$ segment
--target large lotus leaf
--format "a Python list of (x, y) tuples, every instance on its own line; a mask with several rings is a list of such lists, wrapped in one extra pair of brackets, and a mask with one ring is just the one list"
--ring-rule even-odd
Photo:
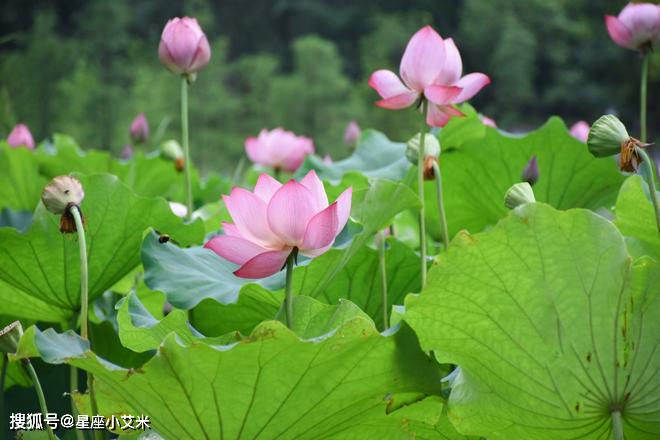
[[(44, 360), (53, 363), (65, 362), (93, 373), (97, 382), (97, 397), (101, 411), (120, 409), (135, 414), (148, 414), (156, 431), (167, 439), (192, 438), (314, 439), (319, 438), (414, 438), (417, 425), (440, 423), (442, 402), (432, 395), (439, 393), (440, 373), (438, 366), (421, 351), (411, 330), (405, 326), (388, 336), (380, 335), (369, 321), (359, 317), (347, 321), (330, 336), (310, 341), (301, 339), (279, 322), (269, 321), (262, 324), (248, 338), (227, 346), (214, 346), (198, 341), (183, 345), (174, 334), (166, 338), (155, 356), (139, 370), (126, 370), (100, 359), (71, 333), (58, 335), (51, 330), (27, 332)], [(23, 350), (23, 354), (34, 354), (34, 350)], [(425, 432), (431, 431), (433, 426), (423, 426)], [(416, 405), (423, 405), (423, 411), (416, 411)]]
[(25, 148), (13, 148), (8, 146), (5, 141), (0, 141), (0, 208), (9, 208), (18, 211), (32, 211), (37, 204), (39, 200), (43, 187), (46, 183), (46, 179), (39, 175), (38, 167), (34, 157), (34, 152)]
[(460, 147), (464, 143), (470, 140), (484, 137), (486, 129), (475, 109), (470, 104), (462, 104), (459, 109), (464, 113), (465, 117), (457, 117), (451, 118), (446, 126), (439, 130), (438, 137), (442, 147), (442, 151), (448, 151), (451, 149)]
[[(204, 235), (201, 221), (186, 225), (170, 211), (168, 204), (164, 199), (139, 197), (113, 176), (106, 175), (80, 176), (86, 195), (81, 207), (87, 222), (86, 236), (88, 248), (90, 300), (99, 296), (139, 264), (140, 246), (145, 229), (153, 227), (184, 244), (199, 243)], [(35, 211), (34, 223), (27, 233), (21, 233), (11, 228), (0, 228), (0, 279), (15, 289), (0, 289), (1, 301), (9, 294), (19, 294), (38, 299), (59, 309), (78, 310), (80, 302), (80, 284), (78, 240), (76, 234), (60, 234), (59, 229), (59, 216), (49, 213), (41, 203)], [(42, 320), (53, 321), (61, 319), (54, 313), (38, 317)]]
[(384, 178), (395, 180), (399, 180), (404, 177), (411, 165), (405, 156), (406, 144), (389, 140), (383, 133), (370, 129), (364, 131), (354, 152), (349, 158), (326, 165), (318, 156), (309, 156), (303, 165), (296, 174), (300, 178), (313, 168), (322, 179), (337, 182), (348, 172), (353, 172), (357, 171), (367, 177)]
[(648, 187), (640, 176), (631, 176), (623, 183), (616, 204), (616, 218), (615, 223), (624, 236), (629, 237), (629, 248), (634, 255), (649, 255), (660, 263), (660, 234), (657, 228), (655, 215), (651, 200), (646, 194)]
[[(449, 233), (452, 237), (463, 228), (475, 233), (496, 222), (508, 212), (503, 203), (503, 195), (514, 184), (520, 182), (523, 168), (533, 155), (538, 156), (539, 180), (533, 187), (536, 199), (560, 209), (566, 209), (580, 207), (594, 210), (602, 207), (609, 208), (613, 205), (619, 188), (624, 178), (611, 158), (594, 158), (588, 151), (585, 145), (573, 138), (559, 118), (551, 118), (543, 127), (523, 137), (512, 137), (487, 127), (485, 137), (464, 142), (461, 147), (442, 154), (440, 163)], [(436, 239), (440, 240), (435, 183), (428, 181), (425, 186), (426, 209), (429, 233)]]
[[(294, 271), (293, 293), (314, 297), (329, 304), (337, 304), (343, 297), (357, 304), (371, 317), (379, 328), (383, 325), (382, 295), (378, 256), (378, 251), (363, 245), (325, 288), (319, 288), (318, 283), (322, 281), (326, 272), (333, 269), (343, 257), (344, 250), (332, 250), (312, 261), (309, 265), (298, 268)], [(385, 253), (388, 294), (388, 312), (393, 304), (401, 304), (408, 293), (420, 291), (419, 255), (398, 241), (390, 239)]]
[(660, 268), (649, 257), (633, 263), (620, 233), (611, 222), (587, 210), (558, 211), (545, 204), (536, 203), (521, 206), (487, 232), (474, 235), (462, 232), (452, 243), (447, 253), (441, 255), (429, 273), (428, 285), (420, 296), (407, 298), (405, 319), (415, 330), (424, 349), (433, 351), (440, 362), (459, 364), (461, 371), (453, 382), (449, 403), (449, 417), (460, 432), (485, 436), (490, 439), (612, 439), (612, 413), (620, 410), (626, 439), (651, 439), (660, 436), (660, 357), (657, 352), (660, 341)]
[[(73, 313), (71, 309), (58, 306), (28, 294), (24, 291), (0, 279), (0, 301), (2, 301), (2, 313), (5, 315), (23, 319), (38, 321), (55, 322), (59, 323), (69, 321)], [(0, 261), (2, 261), (3, 256), (0, 256)]]
[(282, 292), (269, 290), (258, 284), (249, 283), (241, 287), (237, 302), (233, 304), (223, 304), (211, 298), (205, 299), (194, 308), (192, 320), (195, 327), (204, 334), (210, 336), (219, 336), (234, 331), (249, 335), (260, 322), (274, 319), (282, 307), (284, 296)]

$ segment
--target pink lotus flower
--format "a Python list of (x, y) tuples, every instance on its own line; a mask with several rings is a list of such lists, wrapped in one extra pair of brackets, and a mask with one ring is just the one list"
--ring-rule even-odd
[(488, 126), (495, 128), (497, 128), (497, 125), (494, 119), (491, 118), (484, 115), (480, 115), (481, 123), (482, 121), (483, 125)]
[(162, 33), (158, 51), (160, 60), (165, 67), (174, 73), (186, 75), (193, 74), (197, 72), (207, 65), (211, 56), (211, 51), (207, 38), (195, 18), (186, 17), (180, 18), (177, 17), (168, 21)]
[(144, 113), (140, 113), (132, 122), (130, 128), (130, 136), (133, 142), (138, 143), (142, 143), (146, 141), (149, 135), (149, 128), (148, 123), (146, 117)]
[(581, 120), (572, 125), (570, 129), (570, 134), (575, 138), (582, 142), (586, 143), (590, 129), (590, 125), (585, 121)]
[(355, 120), (350, 121), (345, 130), (344, 137), (344, 141), (346, 145), (355, 145), (358, 141), (361, 134), (361, 130), (359, 126)]
[(296, 247), (304, 256), (315, 257), (327, 251), (347, 222), (351, 207), (352, 188), (348, 188), (330, 206), (323, 184), (314, 171), (310, 171), (300, 182), (292, 180), (283, 185), (265, 173), (260, 175), (253, 192), (240, 188), (234, 188), (229, 196), (222, 197), (234, 223), (223, 223), (224, 235), (215, 237), (205, 244), (205, 248), (209, 249), (229, 261), (242, 266), (233, 273), (238, 277), (254, 279), (266, 277), (274, 274), (282, 269), (288, 257)]
[(623, 9), (617, 17), (606, 15), (605, 20), (608, 32), (613, 41), (618, 45), (625, 48), (635, 50), (642, 50), (651, 49), (660, 45), (660, 5), (649, 3), (628, 3)]
[(393, 72), (386, 70), (378, 70), (370, 76), (369, 85), (377, 91), (383, 99), (377, 102), (378, 106), (388, 109), (402, 109), (412, 106), (421, 98), (426, 98), (429, 102), (427, 122), (430, 126), (443, 127), (452, 116), (463, 116), (463, 114), (452, 105), (464, 102), (472, 97), (491, 81), (484, 73), (473, 73), (462, 76), (462, 62), (458, 49), (451, 38), (445, 40), (428, 25), (418, 31), (409, 41), (400, 64), (400, 75), (403, 82)]
[(12, 130), (8, 136), (7, 141), (10, 146), (15, 148), (20, 147), (25, 147), (29, 149), (34, 149), (35, 143), (31, 133), (28, 128), (25, 124), (17, 124)]
[(283, 170), (287, 172), (295, 172), (300, 166), (304, 160), (306, 155), (314, 153), (315, 149), (312, 139), (302, 136), (296, 136), (293, 132), (287, 131), (281, 128), (276, 128), (270, 131), (264, 129), (259, 133), (258, 137), (249, 137), (245, 142), (245, 147), (247, 155), (251, 161), (257, 164), (275, 169)]

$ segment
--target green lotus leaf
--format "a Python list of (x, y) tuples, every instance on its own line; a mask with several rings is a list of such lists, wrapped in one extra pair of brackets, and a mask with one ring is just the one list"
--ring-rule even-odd
[[(172, 213), (165, 199), (139, 197), (113, 176), (107, 175), (79, 176), (86, 193), (81, 208), (86, 218), (89, 272), (89, 289), (90, 301), (99, 296), (137, 266), (140, 262), (140, 245), (145, 230), (151, 227), (168, 234), (184, 245), (200, 242), (203, 236), (203, 226), (201, 221), (186, 225)], [(35, 212), (33, 224), (25, 234), (11, 228), (0, 228), (0, 279), (3, 283), (0, 287), (0, 301), (30, 304), (46, 303), (52, 306), (52, 312), (38, 313), (27, 306), (25, 312), (14, 315), (53, 322), (62, 320), (62, 310), (76, 311), (80, 307), (80, 283), (78, 238), (76, 234), (62, 234), (59, 230), (59, 217), (48, 212), (40, 203)]]
[(32, 211), (37, 204), (44, 186), (47, 182), (47, 179), (39, 175), (39, 170), (34, 157), (35, 152), (24, 148), (15, 148), (9, 147), (5, 141), (0, 141), (0, 208), (9, 208), (16, 211)]
[(660, 343), (660, 271), (657, 263), (647, 257), (634, 261), (628, 254), (623, 237), (611, 222), (587, 210), (576, 209), (563, 212), (536, 202), (519, 207), (489, 231), (473, 235), (464, 232), (458, 235), (447, 252), (439, 257), (429, 274), (428, 285), (421, 294), (407, 298), (405, 319), (414, 329), (424, 350), (432, 350), (439, 361), (459, 365), (460, 369), (453, 381), (449, 404), (449, 417), (461, 433), (484, 436), (491, 440), (519, 438), (545, 440), (612, 438), (613, 421), (621, 414), (625, 439), (651, 439), (660, 436), (660, 400), (657, 392), (660, 387), (660, 357), (657, 350)]
[(649, 255), (660, 263), (660, 234), (657, 228), (656, 219), (652, 203), (648, 195), (648, 187), (641, 177), (636, 175), (628, 177), (622, 186), (616, 204), (616, 216), (615, 223), (623, 235), (627, 236), (630, 251), (636, 256)]

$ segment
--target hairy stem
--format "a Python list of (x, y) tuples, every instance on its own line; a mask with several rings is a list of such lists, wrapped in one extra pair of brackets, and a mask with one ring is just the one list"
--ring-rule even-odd
[(654, 208), (656, 220), (656, 224), (659, 234), (660, 232), (660, 205), (658, 200), (656, 187), (654, 173), (654, 163), (648, 154), (641, 148), (637, 147), (636, 150), (642, 157), (646, 172), (647, 176), (647, 180), (652, 203)]
[(181, 118), (182, 142), (184, 153), (185, 188), (186, 196), (187, 215), (186, 218), (188, 221), (192, 221), (193, 208), (191, 176), (191, 171), (188, 122), (188, 79), (183, 75), (181, 85)]
[(420, 259), (421, 273), (421, 288), (423, 289), (426, 284), (427, 267), (426, 256), (426, 237), (425, 214), (424, 181), (424, 177), (423, 173), (425, 154), (425, 137), (428, 127), (426, 121), (428, 113), (428, 103), (424, 99), (421, 104), (422, 106), (423, 122), (420, 137), (418, 164), (418, 195), (420, 199), (421, 206), (419, 212)]
[[(48, 415), (48, 410), (46, 402), (44, 393), (37, 375), (29, 359), (22, 359), (22, 364), (30, 376), (32, 380), (39, 402), (40, 408), (44, 419), (47, 413)], [(52, 440), (56, 439), (56, 437), (52, 431), (50, 427), (47, 426), (48, 437)]]
[(285, 305), (287, 325), (289, 329), (293, 329), (293, 301), (292, 286), (293, 270), (295, 258), (294, 252), (292, 252), (287, 259), (286, 264), (286, 273), (285, 296)]
[(647, 95), (648, 73), (649, 56), (648, 51), (643, 54), (642, 63), (641, 75), (640, 94), (640, 132), (641, 136), (640, 140), (643, 142), (647, 142)]
[(442, 180), (441, 171), (438, 162), (434, 161), (432, 166), (433, 166), (434, 173), (436, 181), (436, 192), (439, 214), (440, 223), (441, 229), (441, 235), (443, 244), (445, 251), (448, 247), (449, 243), (449, 237), (443, 198)]
[(386, 330), (389, 328), (388, 305), (388, 293), (387, 278), (385, 254), (386, 238), (385, 230), (383, 230), (378, 233), (378, 250), (379, 268), (381, 283), (382, 302), (383, 312), (383, 329)]

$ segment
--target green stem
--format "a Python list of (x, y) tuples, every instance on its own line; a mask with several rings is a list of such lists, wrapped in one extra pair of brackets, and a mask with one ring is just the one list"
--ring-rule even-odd
[(647, 139), (647, 95), (648, 73), (649, 56), (648, 51), (643, 54), (642, 65), (641, 79), (640, 96), (640, 123), (641, 141), (646, 143)]
[(286, 273), (285, 296), (285, 305), (287, 325), (289, 329), (293, 329), (293, 302), (292, 287), (293, 269), (295, 258), (295, 251), (288, 256), (286, 263)]
[[(86, 241), (84, 225), (82, 219), (82, 214), (78, 206), (73, 206), (70, 210), (75, 222), (79, 240), (80, 264), (81, 294), (81, 336), (84, 341), (89, 341), (88, 318), (89, 313), (88, 270), (88, 265)], [(93, 375), (87, 372), (87, 391), (89, 392), (92, 415), (98, 414), (95, 394), (93, 384)], [(95, 430), (95, 437), (99, 438), (102, 433)]]
[(436, 193), (438, 206), (441, 231), (443, 245), (445, 250), (448, 248), (449, 241), (449, 237), (443, 199), (442, 180), (441, 171), (438, 162), (434, 161), (432, 166), (433, 166), (434, 173), (436, 181)]
[(245, 157), (243, 156), (240, 160), (236, 168), (232, 177), (232, 182), (231, 180), (232, 185), (240, 186), (242, 182), (243, 171), (245, 167)]
[(637, 152), (642, 156), (643, 162), (645, 165), (649, 190), (651, 198), (655, 213), (657, 229), (660, 234), (660, 205), (658, 200), (654, 175), (654, 163), (647, 153), (641, 148), (637, 147)]
[(184, 153), (185, 186), (186, 196), (187, 215), (186, 217), (188, 221), (192, 221), (193, 208), (191, 178), (191, 171), (188, 123), (188, 81), (186, 77), (182, 75), (181, 90), (181, 116), (182, 142)]
[(379, 243), (378, 247), (379, 269), (381, 281), (382, 302), (383, 312), (383, 327), (385, 331), (389, 328), (388, 305), (388, 294), (387, 277), (386, 268), (385, 251), (386, 239), (385, 230), (383, 230), (378, 233)]
[[(37, 375), (29, 359), (23, 359), (22, 363), (31, 378), (38, 398), (41, 411), (44, 418), (49, 413), (47, 406), (44, 393)], [(56, 438), (50, 427), (47, 427), (48, 436), (52, 440), (56, 439)]]
[(428, 111), (428, 103), (423, 99), (421, 106), (422, 106), (423, 122), (420, 137), (418, 163), (418, 194), (421, 205), (419, 212), (419, 227), (420, 249), (421, 281), (421, 288), (423, 289), (426, 284), (427, 267), (426, 256), (426, 236), (425, 213), (424, 183), (424, 179), (425, 139), (425, 137), (428, 127), (426, 122)]
[[(70, 382), (69, 387), (71, 403), (71, 413), (76, 420), (79, 414), (76, 407), (75, 402), (73, 398), (74, 393), (78, 391), (78, 369), (70, 364), (69, 367), (69, 374), (70, 372), (69, 380)], [(70, 329), (76, 330), (77, 324), (77, 315), (74, 313), (71, 326), (65, 321), (62, 323), (62, 327), (63, 331)], [(85, 437), (82, 431), (76, 429), (75, 431), (77, 440), (84, 440)]]
[(612, 415), (612, 429), (614, 436), (614, 440), (624, 440), (624, 436), (621, 415), (620, 411), (617, 410), (612, 412), (611, 417)]

